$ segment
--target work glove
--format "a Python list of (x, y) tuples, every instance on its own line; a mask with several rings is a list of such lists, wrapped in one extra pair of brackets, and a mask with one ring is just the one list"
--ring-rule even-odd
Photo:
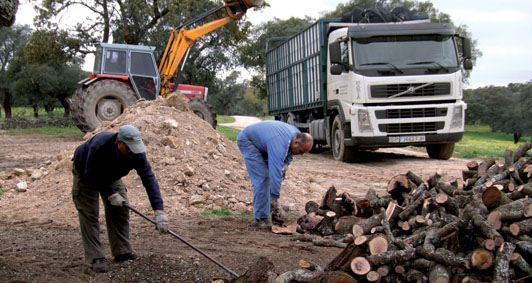
[(108, 201), (109, 201), (111, 205), (121, 207), (124, 205), (122, 204), (126, 202), (126, 200), (117, 192), (114, 193), (108, 197)]
[(278, 199), (272, 199), (271, 204), (271, 212), (272, 222), (277, 225), (282, 226), (286, 219), (286, 215), (284, 211), (280, 205)]
[(156, 225), (157, 230), (161, 233), (165, 233), (168, 232), (168, 220), (167, 216), (165, 212), (161, 210), (156, 210), (154, 211), (155, 215), (155, 219)]

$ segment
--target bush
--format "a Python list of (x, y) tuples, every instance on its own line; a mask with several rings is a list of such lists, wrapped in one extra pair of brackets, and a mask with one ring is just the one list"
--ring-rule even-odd
[(25, 129), (29, 128), (50, 127), (58, 127), (63, 128), (75, 126), (72, 119), (69, 117), (56, 117), (48, 118), (30, 119), (22, 117), (15, 117), (11, 118), (7, 118), (0, 122), (0, 129), (4, 130), (11, 129)]

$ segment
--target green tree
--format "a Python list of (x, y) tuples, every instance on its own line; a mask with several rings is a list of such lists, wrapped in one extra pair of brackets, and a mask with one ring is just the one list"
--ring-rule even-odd
[(213, 106), (218, 114), (227, 115), (233, 114), (237, 112), (237, 107), (238, 103), (242, 100), (245, 94), (247, 87), (247, 82), (239, 83), (238, 80), (240, 76), (240, 72), (236, 71), (232, 71), (226, 78), (222, 80), (221, 79), (217, 81), (218, 86), (217, 88), (218, 92), (216, 94), (210, 102)]
[(31, 33), (31, 29), (27, 26), (15, 25), (15, 26), (0, 29), (0, 96), (3, 96), (2, 102), (5, 112), (5, 117), (12, 117), (11, 108), (12, 94), (10, 88), (11, 81), (7, 75), (7, 70), (12, 61), (16, 56), (17, 54), (23, 54), (23, 49)]

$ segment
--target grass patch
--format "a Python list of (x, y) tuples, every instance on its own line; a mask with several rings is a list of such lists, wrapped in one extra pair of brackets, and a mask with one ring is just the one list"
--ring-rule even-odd
[(38, 135), (53, 138), (60, 138), (80, 140), (85, 134), (76, 127), (40, 127), (38, 128), (12, 129), (4, 130), (0, 134), (9, 135)]
[(239, 213), (241, 214), (235, 214), (228, 208), (221, 208), (219, 209), (209, 209), (200, 213), (199, 216), (202, 217), (216, 216), (219, 217), (228, 217), (239, 216), (250, 217), (253, 215), (252, 212), (244, 210)]
[(218, 123), (232, 123), (236, 121), (236, 119), (234, 117), (230, 116), (221, 115), (217, 115), (217, 119)]
[[(32, 107), (12, 107), (11, 111), (12, 115), (12, 117), (20, 117), (30, 119), (35, 119), (44, 118), (48, 115), (43, 107), (39, 107), (38, 113), (39, 117), (40, 118), (34, 118), (33, 109)], [(60, 107), (55, 107), (53, 113), (55, 118), (56, 117), (63, 117), (64, 115), (64, 108)], [(2, 115), (0, 115), (0, 121), (6, 120), (5, 119), (5, 113), (6, 112), (2, 111)]]
[(2, 196), (4, 192), (2, 187), (1, 189), (0, 187), (0, 196)]
[(240, 130), (225, 126), (217, 126), (216, 129), (220, 132), (227, 136), (231, 141), (236, 141), (237, 136), (240, 131)]
[[(477, 158), (500, 157), (504, 157), (506, 150), (510, 150), (515, 151), (520, 144), (513, 144), (513, 135), (509, 134), (492, 132), (489, 126), (483, 125), (466, 125), (466, 127), (463, 139), (455, 145), (455, 154), (460, 157), (465, 158)], [(520, 141), (521, 143), (531, 139), (528, 137), (522, 137)]]

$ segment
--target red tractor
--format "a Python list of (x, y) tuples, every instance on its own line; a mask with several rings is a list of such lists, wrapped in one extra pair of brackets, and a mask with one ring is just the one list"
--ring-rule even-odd
[[(155, 47), (134, 45), (100, 43), (97, 49), (93, 73), (87, 78), (79, 82), (80, 85), (72, 97), (72, 116), (75, 123), (82, 131), (87, 132), (93, 131), (102, 121), (111, 121), (121, 115), (126, 107), (133, 104), (139, 99), (153, 100), (159, 96), (166, 98), (172, 91), (178, 91), (189, 98), (189, 108), (200, 117), (208, 122), (215, 128), (217, 123), (216, 114), (211, 106), (206, 102), (208, 90), (206, 87), (181, 84), (177, 84), (171, 81), (179, 76), (179, 68), (189, 49), (198, 38), (242, 17), (249, 8), (261, 6), (265, 0), (224, 0), (225, 5), (210, 10), (174, 29), (170, 37), (158, 68), (153, 53)], [(188, 30), (189, 27), (222, 9), (226, 10), (227, 16)]]

